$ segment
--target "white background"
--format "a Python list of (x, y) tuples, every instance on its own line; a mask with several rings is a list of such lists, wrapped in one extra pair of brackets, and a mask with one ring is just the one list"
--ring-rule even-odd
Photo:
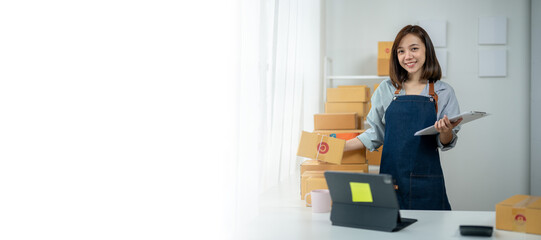
[(234, 146), (234, 124), (238, 62), (238, 1), (189, 2), (169, 1), (56, 1), (2, 1), (0, 8), (0, 239), (185, 239), (196, 234), (199, 239), (219, 238), (225, 232), (223, 203), (231, 192), (226, 189), (227, 182), (223, 175)]

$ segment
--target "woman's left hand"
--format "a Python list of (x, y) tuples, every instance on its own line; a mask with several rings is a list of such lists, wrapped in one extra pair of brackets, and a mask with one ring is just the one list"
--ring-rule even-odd
[(462, 118), (461, 118), (456, 121), (451, 123), (446, 114), (442, 119), (441, 119), (435, 122), (434, 126), (437, 131), (441, 134), (441, 133), (446, 134), (451, 133), (452, 129), (458, 125), (462, 120)]

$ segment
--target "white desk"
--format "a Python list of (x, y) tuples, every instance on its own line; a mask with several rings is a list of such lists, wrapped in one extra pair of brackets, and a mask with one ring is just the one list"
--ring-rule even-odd
[(293, 179), (271, 190), (264, 194), (259, 216), (248, 224), (243, 226), (235, 239), (270, 239), (274, 240), (293, 239), (305, 239), (309, 240), (330, 239), (344, 240), (353, 239), (410, 239), (414, 240), (425, 239), (506, 239), (520, 240), (541, 239), (541, 235), (519, 233), (494, 229), (494, 233), (491, 238), (461, 236), (459, 232), (459, 225), (482, 225), (495, 226), (495, 213), (491, 211), (429, 211), (401, 210), (402, 217), (419, 219), (418, 221), (398, 232), (385, 232), (335, 226), (331, 224), (330, 213), (312, 213), (310, 208), (304, 206), (304, 201), (300, 200), (298, 180)]

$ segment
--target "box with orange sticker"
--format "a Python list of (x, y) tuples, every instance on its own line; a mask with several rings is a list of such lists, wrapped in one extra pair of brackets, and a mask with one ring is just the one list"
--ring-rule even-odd
[(321, 161), (337, 164), (341, 164), (345, 145), (345, 140), (339, 139), (334, 138), (320, 134), (315, 133), (311, 133), (303, 131), (301, 137), (297, 153), (297, 156), (320, 160)]
[(515, 195), (495, 205), (496, 211), (496, 227), (497, 229), (528, 233), (537, 234), (541, 234), (541, 196)]
[(378, 59), (390, 59), (391, 57), (391, 52), (393, 44), (393, 41), (379, 41), (378, 44)]
[(381, 42), (382, 41), (378, 42), (378, 50), (377, 67), (377, 71), (379, 76), (388, 76), (389, 74), (390, 61), (393, 42), (391, 41), (385, 41)]
[[(367, 164), (367, 156), (365, 150), (355, 150), (353, 151), (348, 151), (343, 153), (343, 157), (341, 163), (342, 164)], [(366, 130), (315, 130), (314, 133), (319, 133), (328, 136), (334, 137), (340, 139), (349, 140), (354, 138)]]

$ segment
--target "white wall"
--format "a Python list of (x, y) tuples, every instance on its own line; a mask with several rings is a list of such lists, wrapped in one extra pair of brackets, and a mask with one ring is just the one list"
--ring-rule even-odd
[[(499, 0), (470, 1), (466, 0), (447, 1), (441, 0), (420, 0), (400, 1), (387, 0), (373, 1), (335, 0), (326, 2), (326, 55), (333, 59), (333, 75), (376, 75), (377, 41), (393, 41), (396, 34), (406, 24), (416, 24), (421, 20), (447, 20), (447, 52), (448, 56), (447, 77), (442, 79), (454, 86), (462, 111), (477, 110), (489, 112), (491, 116), (465, 125), (459, 135), (459, 140), (455, 149), (441, 153), (447, 188), (452, 206), (457, 210), (494, 210), (494, 204), (515, 194), (529, 194), (529, 165), (530, 137), (529, 133), (530, 73), (530, 0), (511, 1)], [(507, 16), (507, 46), (478, 46), (478, 20), (479, 16)], [(478, 49), (507, 48), (507, 77), (493, 78), (478, 78)]]

